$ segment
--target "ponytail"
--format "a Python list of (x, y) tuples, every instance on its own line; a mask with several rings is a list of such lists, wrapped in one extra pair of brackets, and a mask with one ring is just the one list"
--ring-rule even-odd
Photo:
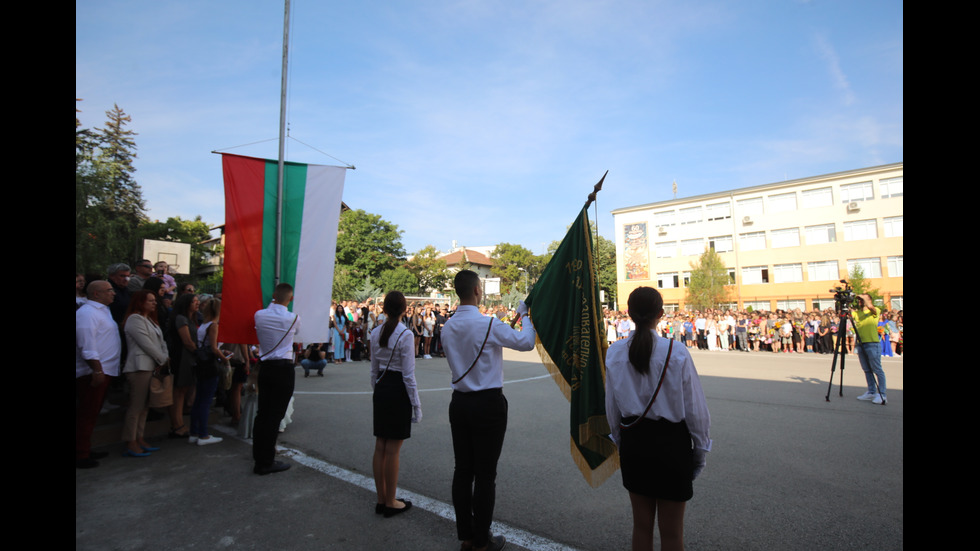
[(392, 335), (407, 307), (406, 299), (402, 293), (398, 291), (392, 291), (385, 296), (383, 304), (383, 311), (387, 317), (383, 326), (379, 341), (380, 347), (387, 347), (390, 336)]
[(650, 361), (653, 351), (654, 341), (652, 329), (663, 313), (663, 298), (657, 290), (649, 287), (639, 287), (630, 294), (628, 301), (629, 315), (636, 325), (636, 330), (633, 335), (630, 343), (628, 357), (632, 366), (639, 374), (644, 375), (650, 371)]

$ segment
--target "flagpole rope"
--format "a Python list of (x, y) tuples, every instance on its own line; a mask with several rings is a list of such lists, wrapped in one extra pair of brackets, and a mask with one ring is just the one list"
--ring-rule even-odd
[[(343, 164), (345, 169), (356, 170), (355, 166), (318, 149), (290, 135), (286, 135), (288, 140), (294, 140), (307, 147)], [(231, 150), (239, 148), (278, 140), (278, 138), (271, 138), (273, 139), (262, 140), (235, 146), (212, 150), (211, 153), (218, 154)]]

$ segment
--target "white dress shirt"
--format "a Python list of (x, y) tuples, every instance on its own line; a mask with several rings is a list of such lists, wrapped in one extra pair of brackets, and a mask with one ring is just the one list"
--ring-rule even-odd
[(254, 316), (256, 329), (261, 351), (260, 356), (262, 361), (281, 360), (293, 360), (293, 340), (300, 324), (298, 316), (288, 311), (286, 307), (272, 302), (267, 308), (256, 312)]
[[(606, 414), (610, 427), (612, 439), (619, 445), (620, 441), (620, 422), (622, 418), (642, 415), (658, 385), (671, 340), (655, 335), (649, 373), (640, 375), (629, 362), (629, 346), (634, 337), (615, 342), (608, 349), (606, 355)], [(711, 440), (709, 436), (710, 416), (699, 378), (689, 352), (684, 345), (674, 345), (671, 355), (670, 362), (659, 394), (645, 417), (654, 420), (662, 418), (675, 423), (685, 420), (696, 448), (706, 451), (711, 450)]]
[(92, 370), (86, 360), (96, 360), (100, 362), (104, 373), (110, 376), (118, 376), (121, 356), (121, 340), (117, 324), (113, 320), (108, 306), (90, 299), (76, 311), (76, 378), (92, 374)]
[[(480, 353), (475, 367), (461, 380), (452, 385), (453, 389), (465, 392), (470, 392), (503, 387), (502, 349), (505, 347), (522, 351), (532, 350), (535, 345), (535, 332), (530, 318), (524, 318), (521, 331), (516, 331), (495, 317), (484, 317), (474, 305), (461, 305), (446, 323), (442, 331), (441, 338), (454, 381), (466, 372)], [(479, 352), (486, 336), (486, 346)], [(488, 325), (492, 323), (488, 338), (487, 336)]]
[(381, 347), (380, 340), (383, 326), (378, 326), (370, 334), (371, 358), (371, 385), (373, 390), (380, 374), (384, 371), (387, 365), (387, 370), (401, 372), (403, 383), (413, 408), (421, 407), (415, 377), (414, 337), (411, 331), (405, 328), (398, 323), (389, 338), (387, 347)]

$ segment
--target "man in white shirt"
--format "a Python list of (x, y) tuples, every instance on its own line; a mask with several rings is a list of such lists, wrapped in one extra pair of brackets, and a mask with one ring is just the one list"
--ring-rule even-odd
[(254, 473), (264, 475), (284, 471), (291, 467), (288, 463), (275, 461), (275, 449), (279, 426), (285, 414), (295, 386), (293, 347), (293, 338), (299, 327), (299, 317), (286, 309), (293, 298), (293, 288), (290, 284), (282, 283), (275, 288), (272, 301), (268, 307), (255, 313), (255, 325), (261, 351), (258, 378), (258, 407), (253, 430), (253, 445)]
[(75, 452), (76, 468), (90, 468), (99, 466), (97, 458), (104, 457), (105, 453), (91, 453), (91, 437), (98, 415), (101, 410), (110, 378), (119, 375), (121, 351), (121, 339), (117, 324), (113, 321), (108, 305), (113, 302), (115, 291), (108, 281), (98, 280), (90, 283), (87, 288), (88, 301), (76, 310), (76, 433)]
[[(500, 550), (505, 542), (502, 536), (491, 536), (490, 529), (495, 499), (496, 469), (506, 430), (508, 404), (502, 392), (503, 378), (502, 347), (525, 351), (535, 348), (535, 332), (529, 318), (524, 321), (522, 331), (516, 331), (493, 316), (485, 317), (477, 310), (483, 295), (479, 277), (474, 271), (462, 270), (455, 275), (454, 284), (460, 303), (455, 313), (446, 323), (442, 331), (442, 342), (451, 371), (453, 392), (449, 413), (455, 458), (455, 467), (452, 490), (456, 518), (458, 539), (463, 542), (463, 548), (477, 550)], [(526, 313), (526, 307), (522, 302), (518, 314)]]

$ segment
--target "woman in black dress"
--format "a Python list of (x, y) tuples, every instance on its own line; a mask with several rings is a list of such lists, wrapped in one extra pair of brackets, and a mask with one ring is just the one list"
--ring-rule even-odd
[(414, 374), (415, 368), (414, 338), (412, 332), (399, 322), (406, 310), (406, 299), (402, 293), (394, 291), (385, 296), (383, 308), (387, 318), (383, 325), (375, 328), (371, 334), (371, 382), (373, 390), (374, 432), (376, 444), (373, 460), (373, 470), (377, 493), (376, 514), (382, 514), (387, 518), (407, 511), (412, 506), (410, 501), (396, 499), (400, 449), (404, 440), (410, 437), (411, 424), (421, 421), (422, 413)]

